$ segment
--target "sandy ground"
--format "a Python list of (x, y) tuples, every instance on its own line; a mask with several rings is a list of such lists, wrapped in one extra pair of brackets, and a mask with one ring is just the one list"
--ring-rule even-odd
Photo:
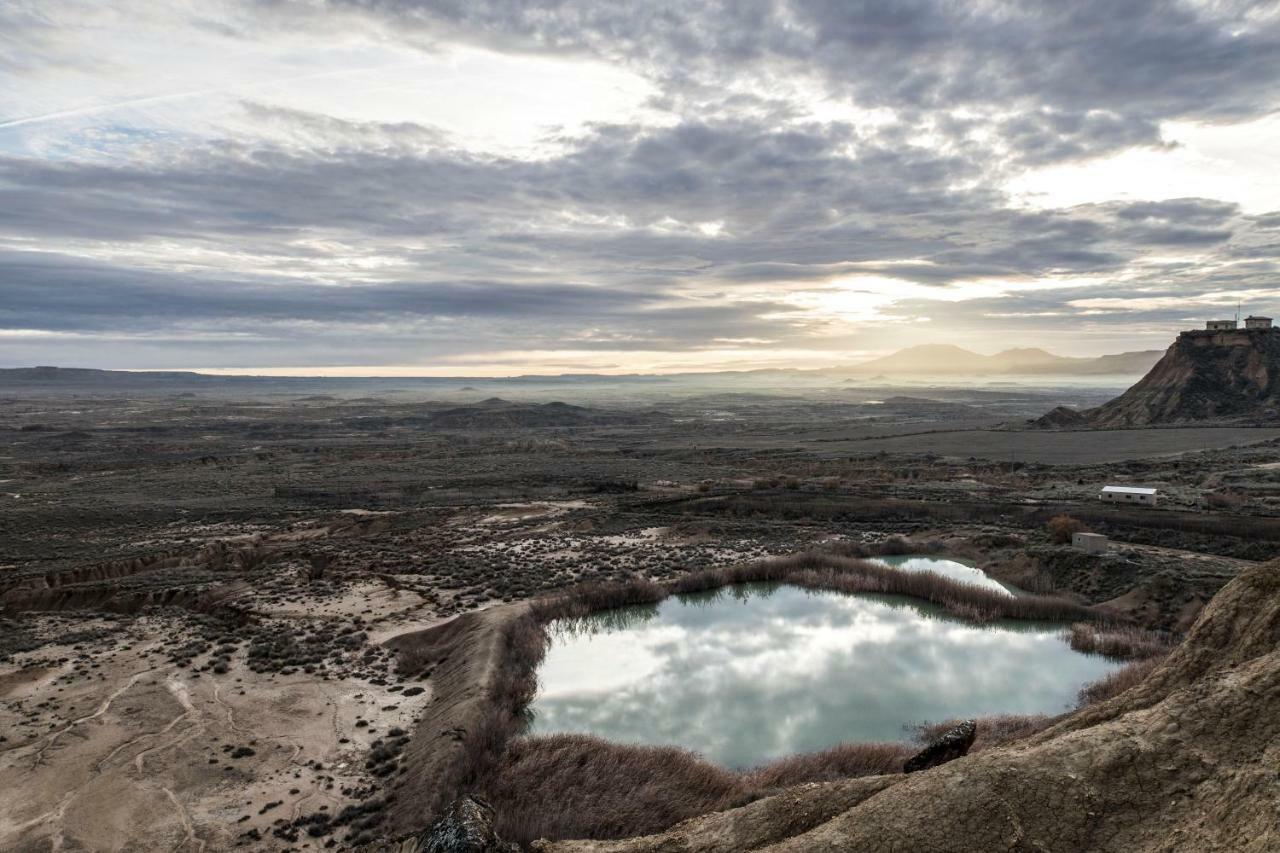
[[(397, 725), (408, 730), (432, 693), (407, 697), (359, 678), (326, 681), (300, 673), (288, 676), (250, 672), (239, 660), (226, 674), (199, 673), (171, 663), (157, 651), (168, 623), (139, 621), (129, 637), (114, 638), (89, 656), (93, 663), (75, 667), (77, 653), (67, 647), (42, 649), (40, 657), (63, 662), (22, 669), (23, 655), (0, 670), (0, 782), (0, 851), (193, 851), (230, 849), (243, 832), (256, 828), (262, 837), (250, 849), (316, 849), (326, 842), (305, 837), (291, 845), (270, 835), (273, 823), (323, 809), (336, 813), (372, 783), (363, 765), (370, 743)], [(253, 754), (230, 757), (241, 746)]]

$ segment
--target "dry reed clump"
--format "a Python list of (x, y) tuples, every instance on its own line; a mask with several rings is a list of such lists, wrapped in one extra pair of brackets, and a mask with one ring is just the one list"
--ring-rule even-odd
[(535, 619), (544, 624), (555, 619), (581, 617), (593, 612), (627, 606), (655, 603), (665, 599), (671, 593), (667, 587), (647, 579), (638, 578), (626, 581), (591, 582), (577, 585), (562, 592), (535, 600), (531, 607), (531, 613)]
[[(599, 582), (577, 586), (534, 603), (533, 611), (543, 622), (558, 618), (582, 616), (595, 611), (637, 604), (657, 602), (672, 594), (690, 594), (742, 583), (783, 581), (807, 588), (853, 593), (900, 594), (929, 602), (962, 617), (980, 621), (1011, 619), (1054, 621), (1096, 621), (1101, 616), (1085, 605), (1061, 596), (1028, 594), (1014, 596), (948, 578), (933, 572), (909, 572), (872, 562), (849, 553), (868, 553), (862, 546), (846, 545), (833, 550), (808, 552), (686, 574), (663, 585), (643, 578), (622, 582)], [(889, 542), (876, 548), (881, 553), (903, 553), (920, 546)]]
[(1047, 621), (1096, 620), (1101, 617), (1090, 608), (1065, 597), (1027, 594), (1014, 596), (948, 578), (932, 572), (908, 572), (860, 559), (843, 557), (821, 552), (808, 552), (723, 570), (731, 576), (730, 584), (758, 579), (754, 575), (766, 574), (768, 580), (783, 580), (803, 587), (853, 593), (872, 593), (905, 595), (937, 605), (959, 616), (977, 621), (988, 621), (1002, 618)]
[(1091, 653), (1119, 659), (1134, 660), (1165, 656), (1173, 646), (1173, 639), (1165, 633), (1152, 631), (1135, 626), (1102, 627), (1090, 624), (1078, 623), (1072, 625), (1067, 634), (1067, 639), (1074, 650), (1084, 653)]
[(1085, 686), (1078, 695), (1079, 708), (1085, 706), (1105, 701), (1117, 696), (1145, 680), (1164, 660), (1166, 655), (1161, 655), (1136, 660), (1117, 670), (1104, 678)]
[(687, 818), (724, 808), (742, 793), (740, 782), (731, 772), (701, 760), (693, 753), (678, 748), (620, 745), (593, 736), (564, 734), (513, 739), (501, 764), (484, 784), (481, 795), (494, 806), (500, 836), (523, 844), (538, 838), (620, 838), (660, 831)]
[(483, 789), (483, 795), (495, 808), (498, 830), (503, 837), (523, 844), (539, 838), (555, 839), (578, 838), (611, 839), (658, 833), (685, 819), (749, 803), (777, 789), (804, 783), (897, 772), (915, 749), (905, 744), (849, 744), (815, 753), (790, 757), (757, 769), (733, 771), (708, 762), (695, 753), (677, 748), (617, 744), (589, 735), (563, 734), (518, 738), (511, 743), (502, 765)]
[(786, 757), (745, 773), (742, 779), (750, 789), (761, 792), (803, 784), (866, 776), (901, 773), (903, 763), (918, 750), (906, 743), (846, 743), (821, 751)]

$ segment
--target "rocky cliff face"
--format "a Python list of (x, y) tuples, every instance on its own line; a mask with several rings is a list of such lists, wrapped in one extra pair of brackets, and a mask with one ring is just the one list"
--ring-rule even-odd
[[(1099, 427), (1142, 426), (1219, 419), (1258, 421), (1280, 421), (1280, 329), (1252, 331), (1210, 332), (1184, 332), (1144, 378), (1118, 398), (1095, 409), (1080, 413), (1080, 425)], [(1063, 412), (1056, 411), (1036, 424), (1047, 427), (1076, 426), (1064, 423)]]

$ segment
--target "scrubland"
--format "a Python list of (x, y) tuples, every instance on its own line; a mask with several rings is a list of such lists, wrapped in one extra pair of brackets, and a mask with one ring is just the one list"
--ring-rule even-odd
[[(588, 414), (547, 406), (562, 389), (496, 389), (444, 400), (398, 393), (237, 397), (6, 393), (0, 433), (0, 849), (311, 849), (362, 844), (412, 830), (459, 790), (484, 791), (512, 838), (614, 836), (662, 830), (681, 818), (755, 801), (787, 786), (892, 772), (935, 724), (891, 744), (853, 744), (735, 772), (675, 749), (630, 747), (577, 736), (524, 738), (521, 709), (535, 690), (546, 620), (735, 583), (772, 579), (814, 588), (913, 596), (971, 620), (1020, 619), (1067, 621), (1077, 649), (1137, 659), (1107, 682), (1089, 687), (1081, 702), (1102, 704), (1150, 671), (1225, 583), (1280, 550), (1280, 494), (1273, 494), (1277, 434), (1263, 429), (1126, 435), (1124, 461), (982, 454), (980, 441), (957, 453), (938, 442), (950, 424), (919, 405), (908, 415), (879, 414), (857, 390), (836, 389), (820, 403), (780, 394), (630, 396), (616, 390), (580, 400)], [(962, 556), (1029, 593), (1013, 599), (939, 577), (888, 570), (863, 558), (896, 550)], [(987, 428), (1047, 408), (1036, 395), (951, 391), (939, 414), (960, 397), (989, 414)], [(1111, 480), (1159, 484), (1169, 500), (1154, 512), (1097, 506), (1095, 487)], [(1053, 542), (1048, 520), (1065, 513), (1114, 540), (1110, 553), (1094, 558)], [(496, 645), (482, 662), (469, 661), (469, 643), (412, 639), (480, 614)], [(1035, 736), (1050, 720), (1013, 718), (982, 721), (977, 751)], [(462, 725), (441, 752), (436, 722)], [(481, 404), (498, 393), (529, 398), (502, 406)]]

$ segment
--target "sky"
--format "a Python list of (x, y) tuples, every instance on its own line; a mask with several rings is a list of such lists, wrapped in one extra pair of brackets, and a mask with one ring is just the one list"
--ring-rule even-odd
[(580, 372), (628, 373), (846, 365), (916, 343), (952, 343), (982, 352), (1036, 345), (1067, 356), (1165, 348), (1177, 331), (1237, 312), (1280, 313), (1280, 3), (1275, 0), (718, 0), (626, 3), (580, 0), (3, 0), (0, 4), (0, 368), (35, 365), (319, 374), (499, 375)]

